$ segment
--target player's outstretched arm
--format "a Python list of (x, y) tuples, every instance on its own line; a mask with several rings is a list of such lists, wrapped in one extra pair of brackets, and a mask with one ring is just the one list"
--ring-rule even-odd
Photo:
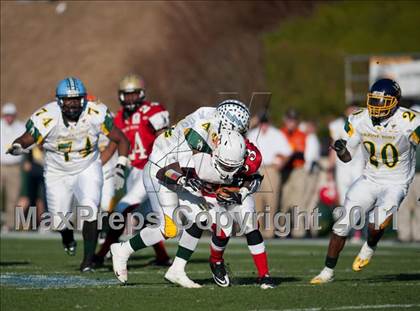
[(16, 139), (14, 141), (12, 145), (6, 152), (7, 153), (14, 155), (19, 155), (23, 153), (25, 149), (34, 144), (35, 143), (35, 139), (33, 137), (29, 132), (25, 132), (25, 133)]
[(346, 140), (341, 139), (337, 139), (331, 147), (332, 149), (336, 151), (338, 158), (345, 163), (351, 161), (352, 158), (351, 155), (346, 146), (347, 143)]

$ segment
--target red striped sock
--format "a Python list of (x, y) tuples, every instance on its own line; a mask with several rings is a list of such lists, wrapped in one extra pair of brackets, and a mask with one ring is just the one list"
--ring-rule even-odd
[(253, 253), (252, 257), (253, 256), (254, 263), (258, 271), (259, 278), (260, 277), (262, 277), (268, 274), (269, 274), (268, 263), (267, 256), (266, 252), (265, 252), (258, 254), (254, 255)]
[(220, 248), (216, 249), (213, 245), (210, 245), (210, 262), (213, 263), (222, 262), (224, 261), (223, 257), (224, 251), (225, 250)]

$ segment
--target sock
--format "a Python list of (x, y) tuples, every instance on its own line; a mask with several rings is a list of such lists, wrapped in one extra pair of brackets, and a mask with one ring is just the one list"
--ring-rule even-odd
[(169, 259), (169, 255), (168, 255), (165, 247), (163, 241), (161, 241), (156, 244), (153, 245), (154, 250), (156, 255), (156, 260), (159, 261), (166, 261)]
[(98, 235), (97, 225), (97, 221), (90, 221), (92, 222), (84, 221), (83, 226), (82, 232), (84, 243), (84, 261), (87, 260), (92, 260), (93, 256), (94, 256), (97, 243)]
[(128, 241), (132, 249), (135, 251), (145, 248), (145, 247), (153, 245), (158, 243), (159, 242), (164, 240), (164, 238), (159, 228), (145, 227), (137, 234), (135, 235)]
[(179, 271), (185, 271), (185, 267), (187, 262), (188, 261), (180, 257), (176, 256), (172, 264), (170, 269), (173, 269)]
[(229, 240), (229, 238), (225, 238), (217, 237), (216, 233), (214, 232), (213, 231), (212, 238), (210, 245), (210, 256), (209, 261), (212, 263), (222, 262), (224, 261), (223, 256), (224, 252)]
[(60, 231), (60, 233), (62, 237), (62, 242), (64, 245), (68, 245), (70, 242), (74, 241), (74, 234), (73, 230), (71, 230), (67, 228), (63, 229), (65, 230)]
[(338, 259), (339, 258), (335, 258), (327, 256), (326, 255), (325, 264), (325, 265), (327, 268), (334, 269), (337, 263)]
[(200, 229), (195, 222), (191, 227), (187, 229), (183, 232), (178, 245), (178, 249), (176, 255), (173, 265), (174, 269), (180, 269), (184, 270), (186, 264), (190, 259), (197, 246), (198, 242), (204, 230)]
[(265, 251), (265, 245), (261, 234), (259, 230), (254, 230), (246, 235), (248, 246), (253, 258), (256, 267), (258, 272), (259, 278), (269, 274), (267, 255)]
[(129, 257), (132, 253), (136, 252), (135, 251), (132, 247), (129, 239), (128, 241), (121, 243), (121, 251), (126, 255), (124, 256)]
[(367, 242), (365, 242), (362, 247), (359, 253), (359, 257), (362, 259), (366, 259), (371, 257), (373, 254), (376, 248), (376, 246), (374, 247), (370, 247)]
[(328, 267), (324, 267), (324, 268), (321, 272), (321, 274), (326, 274), (330, 275), (334, 274), (334, 270)]

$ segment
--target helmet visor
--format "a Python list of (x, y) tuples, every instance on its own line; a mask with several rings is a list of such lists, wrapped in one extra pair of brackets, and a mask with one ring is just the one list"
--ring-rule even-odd
[(370, 116), (374, 118), (381, 118), (389, 116), (392, 110), (397, 104), (397, 99), (393, 96), (386, 96), (378, 94), (370, 93), (368, 93), (367, 98), (367, 105), (369, 113)]
[(219, 168), (225, 172), (230, 173), (236, 172), (242, 165), (243, 161), (242, 163), (233, 164), (229, 164), (224, 162), (219, 159), (221, 158), (217, 158), (216, 163)]

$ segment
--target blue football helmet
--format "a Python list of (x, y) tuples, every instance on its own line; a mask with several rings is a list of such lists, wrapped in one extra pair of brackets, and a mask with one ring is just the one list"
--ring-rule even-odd
[(399, 103), (401, 99), (401, 89), (397, 82), (393, 80), (389, 79), (380, 79), (374, 83), (371, 87), (367, 96), (367, 105), (369, 114), (373, 121), (380, 121), (386, 119), (390, 117), (394, 114), (398, 107)]
[(60, 81), (57, 86), (56, 91), (56, 97), (58, 105), (60, 106), (63, 114), (65, 116), (72, 121), (77, 121), (85, 106), (87, 101), (86, 96), (87, 96), (87, 92), (85, 87), (81, 80), (73, 77), (69, 77)]

